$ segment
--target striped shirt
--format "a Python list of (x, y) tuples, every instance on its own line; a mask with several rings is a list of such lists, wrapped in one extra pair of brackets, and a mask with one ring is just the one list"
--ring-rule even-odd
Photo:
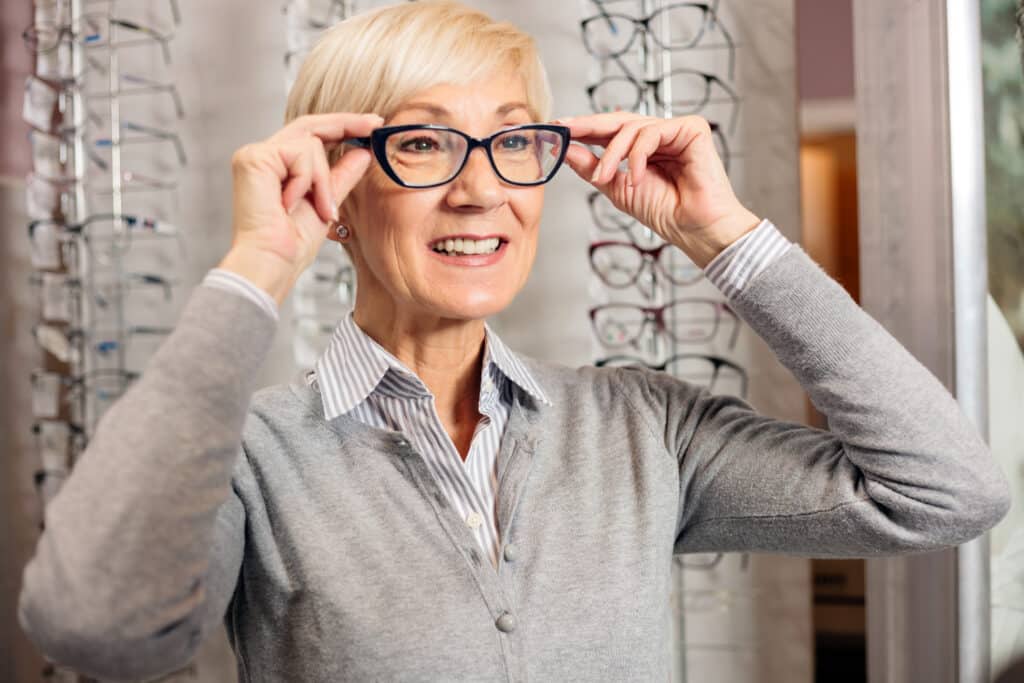
[[(524, 391), (548, 406), (551, 401), (514, 353), (508, 349), (485, 322), (485, 341), (478, 409), (482, 417), (474, 433), (467, 457), (464, 462), (440, 421), (431, 392), (413, 372), (357, 326), (350, 311), (337, 326), (329, 344), (306, 380), (319, 386), (325, 416), (329, 421), (347, 413), (367, 425), (401, 432), (422, 455), (436, 481), (496, 567), (500, 542), (496, 520), (496, 460), (514, 391)], [(705, 267), (705, 274), (712, 283), (729, 298), (733, 298), (765, 267), (784, 254), (791, 243), (766, 219), (761, 224), (728, 247)], [(271, 317), (278, 318), (277, 304), (268, 293), (238, 274), (215, 268), (208, 273), (202, 284), (240, 293), (256, 301)]]

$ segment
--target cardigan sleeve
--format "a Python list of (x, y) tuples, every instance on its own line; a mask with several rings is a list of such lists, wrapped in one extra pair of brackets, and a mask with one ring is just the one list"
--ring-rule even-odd
[(19, 622), (31, 640), (54, 662), (101, 679), (140, 680), (167, 673), (188, 664), (205, 635), (219, 624), (235, 589), (244, 548), (245, 511), (232, 485), (233, 474), (241, 462), (241, 435), (256, 375), (273, 338), (277, 323), (255, 301), (223, 289), (201, 286), (195, 289), (174, 331), (152, 357), (139, 380), (104, 413), (86, 449), (45, 512), (45, 529), (24, 572), (18, 607)]
[(761, 416), (739, 398), (712, 395), (670, 375), (643, 369), (645, 399), (663, 422), (666, 446), (678, 461), (680, 493), (675, 552), (756, 551), (827, 557), (855, 557), (925, 551), (964, 543), (991, 528), (1007, 513), (1010, 502), (1008, 483), (985, 444), (944, 386), (812, 261), (800, 247), (795, 244), (729, 299), (732, 306), (797, 378), (817, 408), (829, 418), (827, 431)]

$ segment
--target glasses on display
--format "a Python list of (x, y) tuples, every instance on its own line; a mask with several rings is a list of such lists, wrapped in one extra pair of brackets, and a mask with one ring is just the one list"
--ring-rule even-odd
[[(587, 91), (593, 112), (638, 111), (643, 103), (646, 94), (651, 91), (658, 107), (671, 107), (675, 115), (698, 113), (711, 104), (724, 103), (731, 105), (729, 129), (734, 130), (738, 116), (739, 98), (736, 92), (716, 75), (693, 69), (677, 68), (657, 79), (639, 79), (628, 73), (606, 76), (597, 83), (588, 87)], [(724, 97), (712, 97), (713, 85), (723, 91)]]
[(315, 299), (331, 299), (346, 304), (351, 302), (353, 289), (355, 284), (355, 273), (353, 268), (349, 263), (340, 264), (328, 262), (314, 262), (313, 266), (307, 270), (296, 284), (296, 295), (311, 297)]
[[(67, 23), (70, 19), (70, 0), (35, 0), (34, 4), (35, 10), (35, 21), (43, 23)], [(179, 25), (181, 21), (181, 14), (178, 0), (168, 0), (172, 18), (175, 25)], [(112, 4), (112, 0), (83, 0), (82, 6), (86, 7), (100, 5), (104, 5), (108, 7)], [(148, 4), (140, 0), (118, 0), (118, 5), (133, 5)]]
[[(82, 314), (83, 293), (92, 304), (90, 319), (92, 326), (113, 325), (121, 320), (120, 311), (127, 302), (128, 294), (132, 293), (132, 301), (147, 317), (170, 312), (165, 305), (171, 303), (174, 284), (161, 275), (131, 272), (123, 273), (107, 279), (92, 277), (87, 282), (64, 273), (55, 273), (46, 271), (30, 276), (30, 282), (40, 287), (41, 318), (48, 323), (71, 323)], [(146, 295), (148, 291), (158, 292), (158, 298)], [(126, 328), (121, 334), (127, 334)]]
[(598, 360), (595, 364), (599, 367), (643, 366), (656, 371), (664, 371), (674, 376), (704, 387), (714, 394), (727, 394), (742, 397), (747, 396), (748, 380), (747, 372), (734, 362), (719, 356), (687, 353), (674, 355), (660, 364), (651, 364), (641, 359), (629, 356), (615, 356)]
[[(58, 134), (32, 129), (28, 132), (33, 158), (33, 172), (52, 183), (76, 181), (64, 168), (73, 161), (72, 151), (74, 140), (80, 131), (73, 129), (64, 129)], [(137, 136), (124, 136), (116, 143), (110, 138), (103, 137), (91, 139), (87, 134), (83, 136), (85, 143), (83, 147), (88, 160), (97, 168), (103, 171), (109, 171), (110, 165), (105, 157), (98, 153), (96, 149), (107, 149), (135, 143), (149, 143), (167, 141), (173, 143), (180, 165), (187, 166), (187, 159), (183, 145), (178, 135), (174, 132), (126, 121), (121, 123), (122, 133), (137, 132)]]
[[(646, 35), (656, 47), (670, 51), (680, 51), (698, 49), (727, 49), (729, 61), (728, 73), (731, 80), (734, 71), (735, 43), (730, 33), (717, 17), (718, 1), (709, 4), (686, 2), (674, 3), (659, 9), (646, 17), (638, 18), (615, 12), (608, 12), (602, 2), (594, 2), (600, 12), (596, 15), (585, 19), (581, 22), (584, 45), (590, 54), (599, 59), (608, 59), (626, 54), (633, 46), (638, 36)], [(716, 31), (721, 34), (725, 44), (707, 44), (703, 42), (706, 35)]]
[[(51, 219), (57, 214), (68, 215), (72, 214), (75, 185), (81, 184), (85, 191), (100, 196), (110, 195), (114, 192), (109, 186), (109, 179), (90, 176), (80, 177), (49, 178), (31, 171), (26, 177), (26, 201), (27, 213), (31, 219)], [(132, 192), (157, 192), (177, 189), (177, 181), (162, 179), (125, 169), (121, 174), (121, 193)]]
[(669, 243), (665, 243), (649, 248), (639, 246), (633, 242), (615, 241), (600, 241), (591, 244), (589, 251), (589, 259), (592, 268), (604, 284), (611, 288), (618, 289), (627, 288), (637, 283), (638, 279), (645, 270), (659, 273), (671, 283), (680, 286), (692, 285), (704, 279), (704, 272), (678, 249)]
[(346, 16), (346, 5), (351, 5), (351, 0), (290, 0), (282, 7), (282, 11), (289, 19), (288, 26), (289, 30), (312, 30), (319, 31), (327, 28), (341, 20)]
[(122, 133), (129, 132), (138, 133), (135, 137), (123, 136), (116, 142), (110, 138), (97, 138), (94, 142), (96, 146), (108, 148), (121, 145), (140, 143), (150, 143), (160, 141), (171, 142), (176, 152), (177, 157), (181, 166), (187, 166), (187, 159), (184, 147), (177, 133), (159, 128), (128, 121), (122, 121), (120, 125)]
[(78, 376), (69, 376), (58, 373), (38, 370), (32, 373), (33, 403), (36, 418), (55, 417), (59, 414), (60, 405), (77, 399), (80, 392), (89, 392), (106, 400), (120, 396), (130, 384), (138, 379), (139, 373), (122, 369), (98, 368)]
[[(86, 47), (111, 47), (118, 48), (155, 43), (161, 46), (165, 64), (171, 64), (169, 42), (174, 35), (136, 22), (111, 16), (102, 12), (91, 12), (80, 15), (77, 28), (69, 22), (47, 21), (37, 21), (23, 31), (22, 37), (29, 50), (38, 55), (55, 51), (65, 42), (74, 42)], [(125, 39), (111, 40), (112, 29), (126, 29), (141, 37)]]
[(64, 263), (72, 262), (65, 252), (81, 241), (90, 255), (90, 262), (101, 269), (116, 265), (116, 260), (130, 252), (135, 244), (134, 240), (174, 239), (181, 252), (185, 249), (177, 226), (163, 220), (130, 214), (119, 215), (107, 213), (93, 215), (77, 223), (67, 223), (54, 219), (35, 219), (28, 224), (32, 264), (35, 268), (57, 270)]
[(506, 183), (519, 186), (536, 186), (549, 182), (563, 162), (570, 140), (569, 127), (546, 124), (527, 124), (501, 130), (486, 138), (476, 138), (456, 129), (438, 125), (404, 125), (379, 128), (368, 137), (346, 139), (346, 143), (370, 149), (387, 175), (401, 187), (421, 189), (440, 186), (453, 181), (465, 167), (471, 153), (478, 147), (484, 150), (497, 176)]
[(589, 311), (593, 328), (599, 342), (608, 349), (618, 349), (630, 346), (637, 348), (647, 326), (654, 325), (657, 332), (664, 334), (672, 341), (678, 343), (708, 343), (716, 338), (723, 323), (731, 326), (727, 344), (729, 348), (734, 347), (738, 335), (739, 325), (738, 317), (725, 302), (710, 299), (696, 298), (684, 298), (656, 307), (648, 307), (625, 303), (613, 303), (596, 306)]
[[(48, 132), (65, 133), (84, 128), (86, 118), (98, 126), (103, 124), (101, 118), (85, 106), (76, 111), (75, 120), (70, 120), (66, 114), (70, 108), (69, 101), (75, 94), (79, 94), (85, 105), (93, 101), (104, 101), (113, 98), (166, 93), (172, 100), (177, 118), (182, 119), (185, 115), (184, 105), (177, 87), (173, 82), (161, 82), (141, 75), (122, 72), (118, 74), (120, 85), (115, 91), (85, 91), (84, 77), (61, 79), (58, 87), (33, 75), (26, 77), (22, 119), (37, 129)], [(57, 113), (57, 125), (52, 124)], [(97, 60), (89, 60), (92, 65)]]

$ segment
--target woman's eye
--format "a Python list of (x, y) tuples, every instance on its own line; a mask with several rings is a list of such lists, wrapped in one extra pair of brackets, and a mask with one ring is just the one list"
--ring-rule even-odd
[(425, 152), (436, 151), (439, 147), (438, 142), (434, 139), (427, 137), (418, 137), (402, 141), (400, 147), (402, 151)]
[(501, 139), (501, 147), (505, 150), (523, 150), (529, 148), (531, 144), (531, 139), (524, 135), (511, 135)]

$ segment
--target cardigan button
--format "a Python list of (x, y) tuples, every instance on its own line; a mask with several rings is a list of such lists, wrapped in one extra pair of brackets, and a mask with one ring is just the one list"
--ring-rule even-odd
[(517, 550), (513, 544), (509, 543), (505, 545), (503, 554), (506, 561), (511, 561), (515, 560), (516, 556)]
[(509, 633), (515, 630), (516, 626), (516, 621), (513, 615), (509, 613), (504, 613), (497, 619), (496, 624), (497, 628), (502, 632)]

